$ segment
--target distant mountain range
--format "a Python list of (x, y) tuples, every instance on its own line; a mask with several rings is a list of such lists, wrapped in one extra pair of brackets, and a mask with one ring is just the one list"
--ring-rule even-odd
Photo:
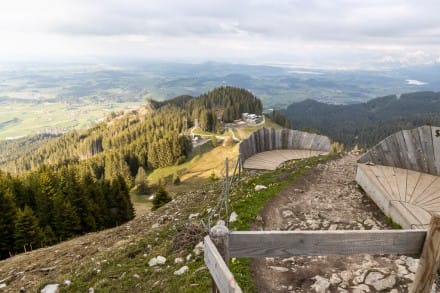
[(440, 125), (440, 92), (414, 92), (416, 93), (404, 94), (399, 97), (395, 95), (377, 98), (364, 103), (345, 105), (332, 105), (309, 99), (301, 102), (292, 104), (282, 112), (291, 122), (294, 128), (304, 129), (318, 132), (329, 136), (335, 140), (342, 142), (346, 145), (351, 146), (357, 144), (361, 146), (372, 146), (387, 136), (399, 130), (412, 128), (426, 124)]

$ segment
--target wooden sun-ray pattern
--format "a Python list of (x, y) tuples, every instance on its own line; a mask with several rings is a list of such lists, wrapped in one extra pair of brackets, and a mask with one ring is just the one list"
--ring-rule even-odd
[(275, 170), (282, 162), (301, 159), (330, 153), (331, 147), (330, 141), (328, 137), (311, 133), (295, 130), (286, 129), (278, 130), (271, 128), (261, 128), (250, 135), (248, 139), (243, 140), (240, 145), (240, 154), (241, 158), (244, 162), (244, 169), (254, 169)]
[(386, 138), (362, 156), (358, 161), (356, 180), (359, 184), (383, 211), (388, 216), (405, 228), (425, 228), (429, 225), (432, 214), (440, 214), (440, 127), (428, 126), (424, 126), (410, 130), (400, 131)]

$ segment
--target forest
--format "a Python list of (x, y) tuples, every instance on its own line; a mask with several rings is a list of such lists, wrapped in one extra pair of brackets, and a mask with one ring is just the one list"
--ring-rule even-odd
[(186, 160), (192, 151), (192, 145), (186, 131), (197, 122), (202, 129), (217, 132), (222, 131), (221, 121), (231, 121), (241, 117), (241, 112), (262, 113), (262, 102), (246, 90), (230, 87), (220, 87), (198, 97), (183, 96), (164, 102), (151, 101), (138, 110), (127, 113), (114, 113), (99, 123), (88, 129), (70, 131), (58, 137), (42, 135), (23, 139), (1, 142), (0, 163), (0, 209), (3, 214), (0, 220), (0, 258), (5, 258), (16, 253), (56, 243), (74, 236), (118, 225), (134, 218), (134, 212), (128, 193), (134, 185), (145, 186), (146, 173), (154, 169), (179, 164)]
[(14, 254), (54, 244), (78, 235), (120, 225), (134, 217), (134, 211), (129, 196), (129, 189), (123, 177), (119, 175), (111, 180), (96, 180), (89, 170), (83, 169), (76, 165), (69, 164), (61, 167), (52, 167), (42, 166), (38, 170), (15, 176), (11, 176), (0, 171), (0, 209), (2, 213), (0, 220), (0, 260)]
[(295, 128), (320, 133), (328, 136), (337, 141), (341, 142), (350, 147), (356, 145), (364, 147), (371, 147), (383, 139), (397, 131), (404, 129), (409, 129), (427, 124), (440, 126), (440, 92), (417, 92), (415, 93), (403, 94), (399, 97), (394, 95), (373, 99), (365, 103), (346, 105), (333, 105), (322, 103), (312, 100), (308, 100), (298, 103), (291, 104), (283, 113), (291, 122)]

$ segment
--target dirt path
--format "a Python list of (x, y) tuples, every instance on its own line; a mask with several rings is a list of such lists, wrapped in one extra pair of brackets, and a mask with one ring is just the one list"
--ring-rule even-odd
[[(267, 204), (261, 215), (263, 221), (255, 229), (272, 230), (327, 230), (360, 229), (390, 229), (385, 217), (377, 207), (357, 186), (355, 179), (356, 157), (351, 155), (345, 156), (319, 165), (303, 176), (293, 185), (284, 190)], [(384, 256), (355, 255), (347, 257), (341, 256), (317, 257), (263, 258), (254, 260), (252, 264), (254, 277), (259, 292), (397, 292), (407, 292), (409, 284), (414, 277), (417, 262), (414, 258), (402, 256)]]

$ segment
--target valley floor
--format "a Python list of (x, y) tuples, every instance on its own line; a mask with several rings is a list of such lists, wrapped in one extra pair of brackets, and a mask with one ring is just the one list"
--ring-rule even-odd
[[(262, 220), (253, 229), (274, 230), (332, 230), (355, 229), (391, 229), (390, 224), (374, 203), (358, 187), (355, 181), (355, 174), (357, 157), (350, 155), (320, 164), (289, 187), (283, 190), (279, 195), (268, 202), (261, 214)], [(413, 280), (418, 260), (410, 257), (390, 255), (375, 256), (365, 255), (354, 255), (352, 256), (303, 257), (277, 258), (267, 258), (255, 259), (252, 264), (254, 279), (259, 292), (375, 292), (379, 291), (394, 292), (408, 292), (408, 286)]]

